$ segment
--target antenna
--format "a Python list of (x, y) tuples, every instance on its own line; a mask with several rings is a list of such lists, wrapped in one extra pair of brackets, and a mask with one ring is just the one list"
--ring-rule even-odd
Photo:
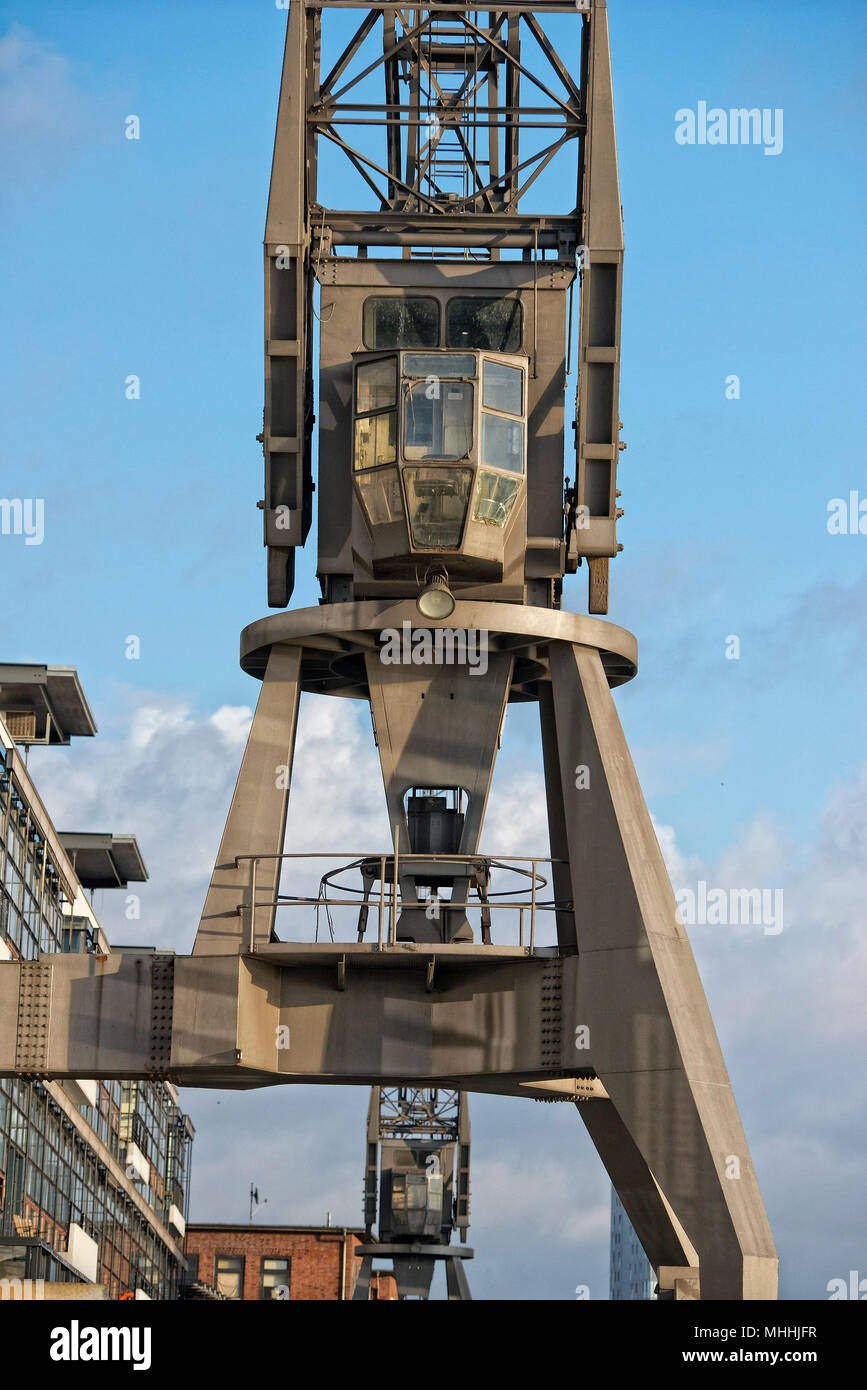
[(259, 1198), (258, 1189), (255, 1185), (251, 1183), (250, 1190), (250, 1211), (249, 1220), (251, 1225), (255, 1213), (259, 1208), (267, 1203), (267, 1197), (260, 1202)]

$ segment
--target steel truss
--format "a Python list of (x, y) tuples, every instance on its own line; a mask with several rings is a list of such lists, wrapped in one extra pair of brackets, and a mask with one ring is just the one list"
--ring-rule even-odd
[[(368, 1301), (374, 1259), (391, 1260), (399, 1297), (428, 1297), (435, 1264), (444, 1264), (449, 1301), (471, 1299), (463, 1263), (475, 1253), (464, 1245), (469, 1225), (470, 1122), (466, 1096), (461, 1091), (402, 1085), (394, 1087), (373, 1086), (368, 1114), (364, 1196), (365, 1243), (355, 1250), (361, 1264), (354, 1300)], [(394, 1229), (395, 1195), (390, 1183), (396, 1158), (401, 1169), (414, 1158), (420, 1169), (435, 1159), (436, 1191), (426, 1200), (435, 1218), (436, 1233), (419, 1237)], [(454, 1246), (449, 1242), (453, 1228), (459, 1232), (461, 1245)], [(414, 1181), (425, 1190), (428, 1182), (418, 1170)], [(379, 1214), (380, 1240), (373, 1235)]]
[[(503, 256), (556, 261), (581, 276), (574, 486), (568, 487), (565, 532), (567, 573), (589, 561), (591, 612), (607, 612), (609, 558), (616, 554), (619, 362), (623, 245), (605, 0), (579, 0), (575, 3), (513, 3), (479, 11), (448, 3), (422, 7), (291, 0), (265, 237), (265, 464), (264, 537), (268, 552), (268, 603), (286, 607), (294, 586), (294, 550), (304, 543), (311, 523), (313, 486), (311, 442), (314, 419), (314, 282), (327, 277), (335, 259), (353, 249), (361, 257), (399, 252), (404, 258), (496, 262)], [(544, 26), (550, 16), (573, 19), (575, 62), (560, 53)], [(361, 17), (322, 75), (322, 47), (350, 10)], [(343, 187), (360, 191), (361, 206), (328, 205), (326, 195)], [(553, 191), (555, 206), (533, 212), (527, 194)], [(341, 154), (342, 169), (326, 171), (324, 146)], [(557, 177), (540, 183), (546, 170)]]
[[(378, 201), (378, 207), (356, 211), (320, 208), (315, 181), (309, 189), (312, 235), (327, 245), (369, 245), (379, 231), (408, 250), (421, 241), (449, 256), (499, 256), (498, 231), (476, 221), (478, 214), (507, 219), (511, 245), (538, 246), (540, 233), (550, 245), (550, 230), (544, 217), (521, 214), (520, 200), (563, 147), (587, 131), (581, 93), (529, 5), (476, 12), (442, 7), (370, 8), (324, 80), (314, 82), (307, 112), (307, 169), (316, 171), (320, 136), (338, 147)], [(357, 93), (374, 73), (384, 80), (384, 100), (378, 104), (358, 99)], [(377, 158), (347, 136), (361, 128), (384, 148)], [(535, 74), (521, 50), (531, 38), (547, 80)], [(321, 12), (310, 11), (308, 48), (320, 42)], [(381, 23), (380, 53), (369, 62), (363, 56)], [(580, 216), (576, 159), (573, 175), (577, 208), (567, 211), (574, 224)], [(521, 103), (521, 86), (532, 91), (537, 104)], [(531, 152), (529, 131), (545, 133)], [(382, 223), (372, 212), (389, 214)]]

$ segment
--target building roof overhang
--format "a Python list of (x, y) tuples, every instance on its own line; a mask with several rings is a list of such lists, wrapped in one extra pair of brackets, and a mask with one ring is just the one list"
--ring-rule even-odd
[(32, 735), (10, 731), (15, 741), (23, 744), (34, 742), (67, 745), (72, 737), (96, 735), (97, 727), (93, 715), (83, 691), (76, 668), (18, 663), (0, 663), (0, 715), (6, 721), (6, 715), (30, 713), (36, 715), (36, 732)]
[(102, 833), (59, 832), (59, 840), (70, 859), (80, 882), (84, 888), (125, 888), (129, 882), (145, 882), (148, 876), (135, 836)]

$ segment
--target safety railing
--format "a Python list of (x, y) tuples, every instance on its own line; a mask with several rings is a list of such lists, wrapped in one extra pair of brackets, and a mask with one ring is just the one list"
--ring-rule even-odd
[[(396, 839), (391, 853), (354, 853), (347, 859), (346, 852), (322, 851), (237, 856), (235, 866), (250, 865), (246, 907), (249, 949), (253, 951), (264, 917), (280, 940), (296, 942), (304, 939), (293, 932), (286, 938), (278, 928), (278, 914), (291, 910), (313, 910), (313, 940), (318, 943), (323, 915), (330, 941), (345, 941), (348, 937), (335, 935), (334, 918), (337, 909), (356, 908), (355, 932), (358, 943), (373, 939), (369, 916), (374, 915), (376, 945), (380, 948), (396, 945), (399, 919), (405, 909), (421, 910), (434, 925), (441, 924), (442, 942), (450, 940), (448, 922), (478, 914), (481, 944), (507, 944), (494, 941), (494, 914), (512, 914), (512, 934), (519, 948), (533, 950), (537, 943), (537, 925), (540, 915), (572, 911), (572, 903), (542, 895), (553, 877), (541, 872), (567, 861), (535, 856), (501, 856), (484, 853), (469, 855), (400, 852)], [(343, 861), (320, 876), (317, 894), (280, 892), (282, 866), (324, 861)], [(414, 886), (416, 877), (452, 884), (452, 898), (440, 898), (428, 889), (428, 897), (402, 893), (401, 879)], [(262, 896), (263, 868), (265, 864), (273, 895)], [(504, 875), (514, 875), (521, 881), (515, 886), (500, 887)], [(361, 887), (346, 883), (345, 876), (355, 872), (361, 876)]]

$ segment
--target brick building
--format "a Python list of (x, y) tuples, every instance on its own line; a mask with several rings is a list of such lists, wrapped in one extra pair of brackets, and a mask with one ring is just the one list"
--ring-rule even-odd
[[(356, 1247), (364, 1241), (361, 1229), (270, 1225), (190, 1224), (186, 1233), (187, 1279), (192, 1283), (214, 1287), (222, 1296), (244, 1301), (271, 1299), (347, 1301), (353, 1297), (360, 1262), (354, 1254)], [(397, 1299), (393, 1275), (382, 1273), (371, 1283), (371, 1299)]]

